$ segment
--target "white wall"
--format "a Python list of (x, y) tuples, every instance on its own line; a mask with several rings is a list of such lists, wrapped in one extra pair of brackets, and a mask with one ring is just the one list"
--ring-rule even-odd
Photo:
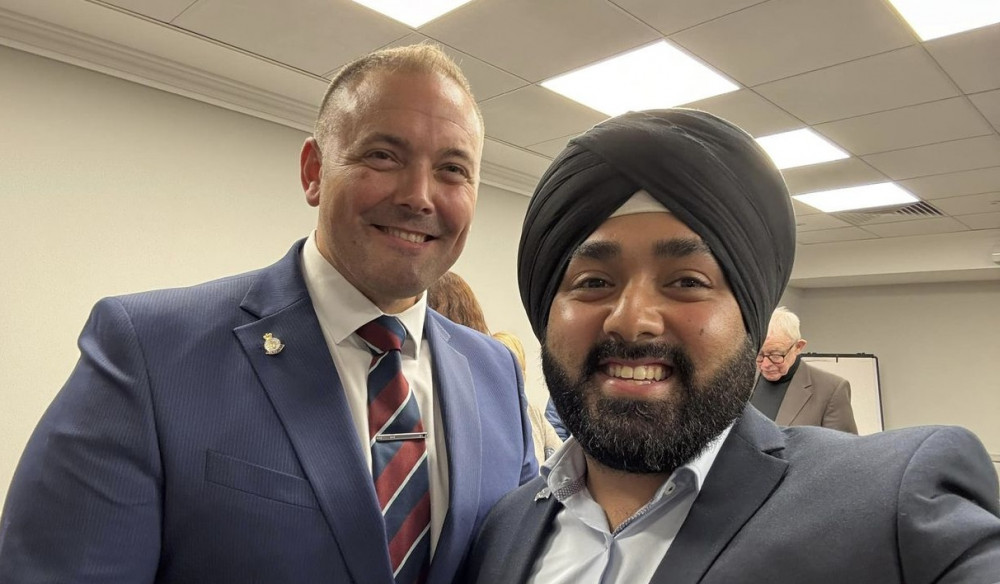
[(993, 455), (1000, 455), (1000, 281), (858, 287), (802, 290), (798, 307), (803, 335), (809, 342), (806, 350), (815, 352), (872, 353), (878, 357), (885, 424), (887, 429), (926, 424), (952, 424), (964, 426), (975, 432)]
[(7, 339), (0, 350), (0, 368), (5, 382), (0, 386), (0, 501), (4, 497), (18, 458), (39, 417), (60, 388), (78, 358), (76, 339), (93, 303), (104, 296), (159, 287), (185, 285), (259, 267), (277, 260), (294, 240), (308, 233), (315, 223), (314, 210), (306, 205), (297, 179), (297, 154), (305, 135), (300, 131), (0, 46), (0, 129), (0, 273), (0, 330)]

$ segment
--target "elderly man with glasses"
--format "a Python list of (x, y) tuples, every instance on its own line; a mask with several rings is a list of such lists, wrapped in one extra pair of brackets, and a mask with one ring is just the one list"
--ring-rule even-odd
[(857, 428), (851, 405), (851, 388), (847, 380), (804, 363), (799, 356), (808, 342), (801, 338), (799, 318), (785, 307), (778, 307), (771, 316), (766, 339), (755, 360), (760, 373), (751, 401), (756, 408), (780, 425), (789, 426), (820, 426), (857, 434)]

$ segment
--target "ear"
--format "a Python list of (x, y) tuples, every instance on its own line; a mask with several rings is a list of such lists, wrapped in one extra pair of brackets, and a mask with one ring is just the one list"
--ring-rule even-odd
[(300, 155), (300, 178), (305, 195), (307, 203), (311, 206), (315, 207), (319, 205), (320, 199), (320, 178), (322, 162), (322, 156), (317, 141), (312, 137), (308, 137), (304, 143)]
[(801, 339), (796, 343), (796, 347), (800, 352), (803, 351), (807, 343), (806, 339)]

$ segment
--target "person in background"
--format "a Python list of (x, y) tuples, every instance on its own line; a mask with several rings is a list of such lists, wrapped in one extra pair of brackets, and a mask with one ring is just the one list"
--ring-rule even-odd
[[(558, 447), (562, 445), (563, 440), (546, 418), (542, 411), (533, 404), (529, 403), (528, 413), (532, 423), (532, 436), (535, 448), (536, 457), (540, 463), (544, 461), (553, 454)], [(512, 333), (501, 331), (491, 335), (510, 349), (519, 362), (523, 376), (527, 373), (526, 355), (523, 344), (517, 336)]]
[(544, 415), (547, 420), (552, 426), (559, 437), (564, 441), (569, 438), (570, 434), (568, 429), (565, 427), (553, 401), (550, 398), (547, 402)]
[(427, 295), (427, 302), (429, 307), (452, 321), (487, 335), (490, 334), (482, 309), (473, 291), (466, 281), (455, 272), (449, 271), (428, 288)]
[(271, 267), (197, 286), (104, 299), (97, 304), (80, 338), (81, 359), (28, 442), (6, 498), (0, 530), (0, 582), (62, 582), (106, 584), (358, 582), (380, 584), (453, 583), (477, 526), (501, 495), (537, 474), (519, 368), (505, 348), (426, 309), (424, 291), (455, 263), (465, 245), (476, 203), (484, 133), (481, 115), (461, 70), (439, 47), (420, 45), (377, 51), (345, 66), (333, 79), (320, 108), (314, 136), (306, 140), (300, 153), (300, 178), (308, 205), (318, 208), (317, 228)]
[[(491, 336), (482, 308), (468, 283), (456, 273), (450, 271), (428, 288), (428, 306), (449, 320), (477, 331), (487, 336)], [(531, 422), (531, 429), (536, 459), (540, 462), (545, 460), (548, 456), (561, 442), (538, 408), (529, 402), (527, 408), (528, 417)], [(510, 350), (517, 361), (523, 377), (526, 371), (526, 363), (523, 346), (513, 334), (500, 332), (492, 335), (494, 339), (500, 342)]]
[(800, 337), (800, 318), (783, 306), (777, 308), (771, 316), (767, 336), (756, 358), (757, 367), (760, 373), (750, 402), (767, 417), (784, 426), (812, 425), (839, 430), (854, 434), (858, 433), (851, 404), (851, 387), (847, 380), (802, 361), (801, 354), (808, 341)]
[(489, 515), (477, 537), (460, 581), (468, 583), (732, 583), (809, 584), (876, 583), (995, 584), (1000, 574), (1000, 510), (997, 475), (982, 444), (967, 430), (951, 427), (908, 428), (861, 437), (817, 427), (779, 427), (748, 404), (756, 376), (755, 359), (767, 335), (767, 323), (788, 282), (795, 254), (795, 218), (785, 184), (773, 161), (748, 133), (717, 117), (698, 110), (670, 109), (626, 113), (601, 123), (569, 143), (544, 174), (528, 206), (518, 250), (518, 284), (527, 315), (541, 346), (545, 382), (572, 437), (542, 466), (542, 475), (504, 497)]

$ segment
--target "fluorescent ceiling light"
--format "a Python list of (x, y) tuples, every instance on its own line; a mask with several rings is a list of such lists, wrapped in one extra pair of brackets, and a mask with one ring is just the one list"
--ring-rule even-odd
[(471, 1), (472, 0), (354, 0), (354, 1), (413, 28), (417, 28)]
[(849, 154), (831, 143), (809, 128), (805, 128), (759, 138), (756, 140), (770, 156), (779, 169), (784, 169), (848, 158)]
[(544, 81), (540, 85), (612, 117), (630, 110), (666, 108), (737, 90), (738, 86), (725, 77), (665, 41), (655, 43)]
[(919, 202), (918, 198), (894, 183), (886, 182), (861, 186), (844, 188), (798, 195), (793, 196), (794, 199), (828, 213), (851, 210), (882, 207)]
[(1000, 22), (1000, 1), (996, 0), (889, 0), (923, 41), (946, 36)]

